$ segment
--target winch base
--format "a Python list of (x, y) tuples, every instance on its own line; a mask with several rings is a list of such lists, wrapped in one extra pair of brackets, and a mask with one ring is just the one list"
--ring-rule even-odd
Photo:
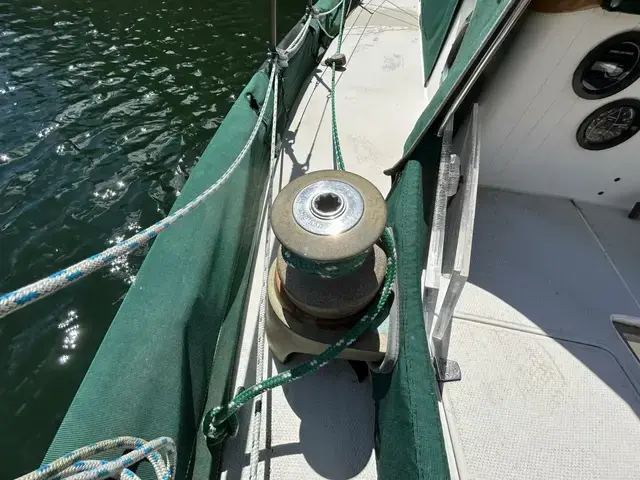
[[(270, 307), (267, 312), (265, 328), (270, 348), (274, 355), (280, 362), (286, 363), (292, 353), (301, 353), (317, 355), (344, 336), (349, 328), (327, 329), (319, 328), (314, 323), (314, 317), (301, 311), (287, 296), (281, 286), (276, 270), (275, 261), (270, 268), (268, 279), (268, 295)], [(374, 362), (381, 361), (386, 355), (388, 323), (386, 319), (376, 330), (368, 331), (340, 354), (337, 358)]]

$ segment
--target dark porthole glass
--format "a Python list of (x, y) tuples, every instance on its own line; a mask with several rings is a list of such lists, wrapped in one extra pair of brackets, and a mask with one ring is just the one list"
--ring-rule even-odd
[(587, 99), (600, 99), (616, 94), (628, 87), (640, 77), (640, 31), (627, 31), (614, 36), (601, 43), (589, 52), (580, 63), (574, 73), (573, 80), (573, 89), (578, 96)]
[(640, 128), (640, 100), (632, 99), (622, 99), (610, 103), (595, 110), (583, 121), (578, 129), (576, 137), (580, 146), (589, 150), (601, 150), (611, 148), (624, 142), (637, 133)]

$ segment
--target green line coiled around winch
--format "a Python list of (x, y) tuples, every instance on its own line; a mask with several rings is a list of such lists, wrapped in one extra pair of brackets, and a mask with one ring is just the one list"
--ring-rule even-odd
[(333, 279), (342, 277), (352, 273), (362, 266), (372, 252), (372, 247), (362, 253), (350, 258), (341, 261), (331, 262), (319, 262), (302, 257), (289, 250), (282, 246), (282, 255), (287, 265), (299, 271), (309, 274), (318, 276), (324, 279)]

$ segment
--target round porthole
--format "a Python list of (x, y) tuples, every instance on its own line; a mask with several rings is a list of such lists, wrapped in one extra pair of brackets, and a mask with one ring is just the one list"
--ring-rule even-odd
[(615, 94), (625, 89), (640, 77), (640, 31), (628, 31), (614, 36), (604, 41), (589, 52), (580, 63), (573, 75), (573, 89), (578, 96), (587, 99), (601, 99)]
[(622, 99), (610, 103), (595, 110), (583, 121), (578, 129), (576, 137), (579, 145), (587, 150), (601, 150), (611, 148), (624, 142), (640, 131), (640, 100), (632, 99)]

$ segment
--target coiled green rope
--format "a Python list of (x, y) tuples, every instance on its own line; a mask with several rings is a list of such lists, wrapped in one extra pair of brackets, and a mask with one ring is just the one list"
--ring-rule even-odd
[(352, 273), (363, 265), (372, 252), (371, 248), (360, 254), (342, 261), (332, 262), (318, 262), (304, 258), (290, 251), (283, 246), (282, 249), (282, 255), (287, 265), (302, 272), (318, 276), (325, 279), (332, 279), (339, 278)]

